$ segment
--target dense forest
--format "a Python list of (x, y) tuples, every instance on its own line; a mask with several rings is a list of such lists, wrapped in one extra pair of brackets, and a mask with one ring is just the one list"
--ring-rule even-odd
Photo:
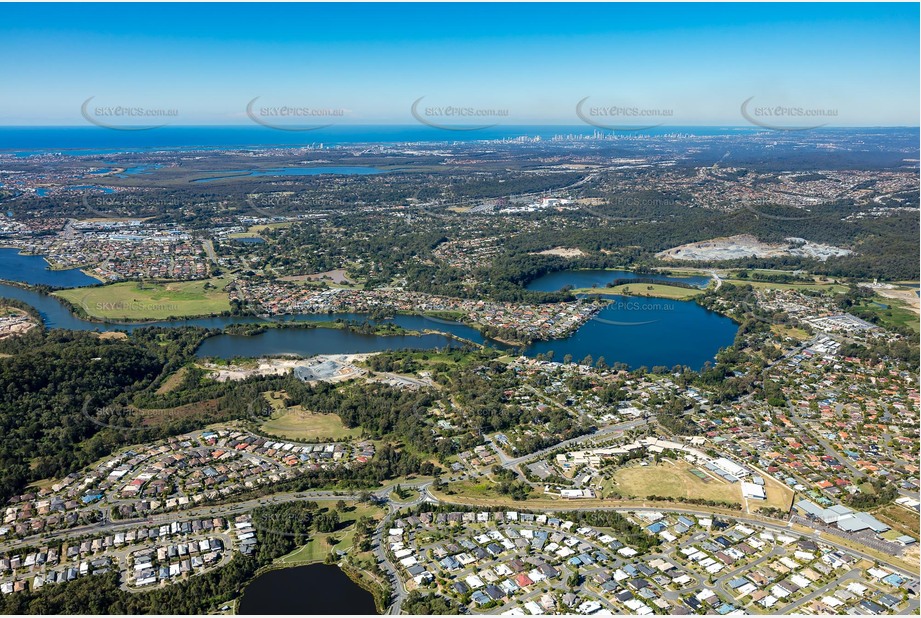
[(101, 338), (96, 333), (34, 329), (22, 337), (0, 341), (0, 352), (11, 356), (0, 358), (0, 467), (0, 500), (18, 493), (30, 481), (64, 475), (100, 458), (126, 442), (157, 438), (165, 431), (181, 431), (180, 427), (138, 430), (138, 423), (124, 405), (133, 394), (150, 386), (162, 374), (178, 368), (191, 355), (203, 335), (201, 329), (141, 329), (131, 339)]

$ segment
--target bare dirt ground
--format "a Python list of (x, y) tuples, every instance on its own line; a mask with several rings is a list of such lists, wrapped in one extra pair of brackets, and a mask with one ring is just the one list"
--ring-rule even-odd
[(583, 251), (577, 248), (556, 247), (556, 248), (549, 249), (536, 253), (538, 255), (554, 255), (566, 258), (581, 257), (585, 255)]
[(813, 243), (799, 239), (787, 239), (789, 243), (765, 243), (750, 235), (737, 235), (682, 245), (656, 254), (659, 259), (693, 261), (728, 260), (749, 257), (775, 257), (785, 255), (793, 255), (811, 257), (824, 261), (829, 257), (851, 254), (849, 250), (827, 245)]
[(210, 371), (213, 379), (220, 382), (241, 380), (254, 376), (279, 376), (284, 375), (299, 368), (309, 368), (327, 364), (333, 369), (329, 376), (322, 377), (322, 381), (341, 381), (364, 375), (365, 371), (353, 364), (367, 358), (369, 354), (342, 354), (340, 355), (321, 355), (306, 359), (295, 358), (287, 359), (258, 359), (239, 365), (218, 365), (205, 363), (200, 366), (205, 369)]
[(0, 339), (8, 337), (18, 336), (26, 333), (37, 325), (32, 319), (25, 315), (17, 314), (6, 317), (0, 318)]
[(114, 340), (121, 339), (127, 339), (128, 335), (124, 332), (120, 331), (110, 331), (108, 332), (102, 332), (97, 336), (101, 339), (110, 339)]
[(340, 269), (320, 273), (305, 275), (297, 275), (281, 277), (281, 280), (288, 281), (318, 281), (326, 279), (338, 284), (349, 284), (353, 282), (346, 276), (345, 270)]
[(882, 297), (903, 301), (909, 309), (921, 315), (921, 298), (914, 290), (898, 289), (889, 289), (880, 287), (873, 290)]

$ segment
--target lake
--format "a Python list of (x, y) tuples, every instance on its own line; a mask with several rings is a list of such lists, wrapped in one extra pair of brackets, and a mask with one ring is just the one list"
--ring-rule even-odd
[(372, 594), (356, 584), (338, 567), (320, 564), (308, 565), (267, 571), (256, 578), (244, 588), (243, 595), (238, 604), (237, 613), (244, 615), (318, 615), (322, 614), (341, 615), (347, 614), (358, 615), (378, 614)]
[[(536, 342), (526, 348), (523, 353), (531, 357), (552, 351), (554, 360), (561, 361), (567, 353), (578, 362), (590, 354), (596, 362), (602, 355), (608, 364), (623, 362), (632, 368), (683, 365), (696, 369), (713, 360), (718, 350), (732, 344), (738, 327), (733, 321), (689, 301), (607, 295), (612, 302), (567, 339)], [(291, 353), (305, 356), (332, 353), (363, 353), (402, 349), (430, 350), (460, 344), (456, 339), (440, 334), (382, 336), (362, 334), (343, 329), (270, 329), (252, 336), (223, 334), (206, 339), (196, 352), (199, 357), (213, 356), (227, 359), (237, 356), (255, 357)], [(254, 324), (266, 321), (258, 317), (210, 317), (128, 324), (90, 322), (76, 316), (56, 298), (10, 285), (0, 284), (0, 297), (15, 298), (36, 307), (48, 327), (76, 330), (131, 331), (144, 326), (180, 327), (193, 326), (211, 329), (222, 329), (231, 324)], [(77, 271), (49, 271), (44, 268), (44, 260), (36, 256), (19, 256), (15, 249), (0, 250), (0, 273), (12, 280), (11, 273), (19, 272), (18, 280), (51, 285), (86, 285), (96, 281)], [(457, 322), (416, 315), (398, 315), (379, 323), (391, 323), (413, 331), (439, 331), (477, 343), (504, 349), (513, 348), (484, 338), (474, 327)], [(275, 319), (282, 322), (326, 322), (340, 320), (377, 323), (363, 314), (344, 313), (340, 314), (306, 314)], [(593, 271), (614, 278), (628, 271)], [(596, 276), (590, 271), (578, 271), (578, 275)], [(14, 266), (24, 262), (28, 268)]]
[(50, 270), (48, 262), (42, 256), (26, 255), (20, 255), (19, 249), (9, 248), (0, 250), (0, 279), (28, 283), (35, 285), (45, 285), (57, 287), (81, 287), (100, 283), (98, 280), (85, 274), (78, 269), (62, 270)]
[(256, 357), (285, 354), (295, 354), (307, 357), (319, 354), (367, 353), (401, 349), (432, 349), (459, 345), (455, 340), (440, 334), (408, 335), (367, 335), (343, 329), (318, 328), (314, 329), (273, 329), (254, 336), (224, 334), (206, 339), (195, 353), (200, 357), (216, 357), (227, 359), (237, 356)]
[(696, 287), (703, 288), (709, 283), (710, 277), (705, 275), (691, 276), (669, 276), (656, 273), (644, 274), (639, 274), (632, 271), (622, 270), (587, 269), (583, 270), (566, 270), (549, 273), (534, 280), (525, 287), (529, 290), (551, 292), (556, 292), (567, 286), (574, 288), (590, 288), (594, 286), (602, 289), (609, 283), (618, 279), (652, 279), (666, 283), (685, 283)]
[[(362, 334), (343, 329), (316, 328), (312, 329), (269, 329), (258, 335), (217, 335), (206, 340), (197, 352), (199, 356), (217, 356), (230, 359), (235, 356), (257, 356), (290, 353), (309, 355), (325, 353), (360, 353), (410, 348), (426, 350), (461, 344), (452, 338), (439, 334), (381, 336)], [(47, 327), (105, 332), (118, 330), (130, 332), (138, 328), (151, 326), (166, 327), (193, 326), (210, 329), (222, 329), (232, 324), (254, 324), (265, 323), (266, 319), (254, 316), (224, 316), (193, 318), (171, 321), (155, 321), (139, 323), (95, 322), (85, 320), (73, 314), (58, 298), (12, 285), (0, 283), (0, 297), (17, 299), (37, 309)], [(273, 321), (289, 323), (330, 322), (337, 320), (378, 323), (392, 323), (409, 330), (436, 330), (453, 334), (478, 343), (485, 343), (485, 339), (476, 329), (463, 324), (415, 315), (399, 315), (387, 320), (369, 320), (367, 315), (352, 313), (308, 314), (278, 318)]]
[(685, 365), (699, 371), (707, 361), (712, 362), (718, 350), (733, 343), (738, 327), (736, 323), (691, 301), (679, 301), (656, 298), (643, 298), (612, 295), (604, 297), (612, 302), (567, 339), (535, 342), (526, 349), (526, 355), (533, 357), (541, 353), (554, 352), (553, 360), (561, 362), (567, 353), (577, 363), (590, 354), (595, 362), (602, 355), (609, 366), (617, 361), (625, 363), (634, 369), (640, 367)]

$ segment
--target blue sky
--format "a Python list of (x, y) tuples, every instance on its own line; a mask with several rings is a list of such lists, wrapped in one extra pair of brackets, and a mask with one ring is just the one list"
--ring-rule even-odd
[(0, 4), (0, 124), (85, 125), (79, 106), (92, 95), (95, 105), (177, 109), (173, 124), (248, 124), (245, 105), (258, 95), (261, 105), (342, 109), (344, 123), (413, 123), (409, 106), (424, 95), (426, 104), (509, 110), (499, 122), (510, 124), (579, 124), (574, 107), (585, 96), (594, 104), (672, 111), (666, 125), (744, 125), (739, 106), (751, 96), (759, 104), (835, 109), (834, 125), (919, 125), (919, 5), (907, 4), (478, 4), (328, 4), (94, 4), (28, 5)]

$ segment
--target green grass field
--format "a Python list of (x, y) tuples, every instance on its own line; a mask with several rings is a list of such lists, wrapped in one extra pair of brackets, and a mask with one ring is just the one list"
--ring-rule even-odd
[(690, 472), (690, 466), (684, 462), (672, 463), (664, 462), (656, 465), (642, 466), (637, 465), (622, 468), (615, 471), (611, 480), (604, 484), (604, 488), (615, 490), (625, 497), (645, 498), (653, 495), (678, 499), (685, 498), (696, 498), (741, 503), (741, 491), (739, 485), (717, 480), (711, 478), (706, 482)]
[(884, 327), (889, 326), (907, 327), (917, 332), (921, 331), (921, 322), (918, 315), (906, 307), (902, 301), (894, 299), (881, 297), (873, 297), (872, 302), (864, 302), (856, 306), (861, 310), (875, 314), (879, 318), (881, 323)]
[(269, 434), (283, 437), (294, 440), (303, 440), (308, 441), (324, 439), (342, 440), (359, 436), (361, 432), (360, 428), (346, 428), (336, 414), (318, 414), (305, 411), (299, 405), (274, 412), (271, 418), (262, 423), (261, 429)]
[(174, 390), (180, 386), (185, 378), (185, 377), (188, 372), (189, 368), (184, 366), (179, 369), (164, 380), (156, 391), (156, 394), (160, 395), (168, 393)]
[(271, 230), (282, 229), (289, 227), (294, 223), (292, 222), (276, 222), (254, 225), (250, 226), (245, 232), (240, 232), (229, 234), (228, 237), (236, 239), (245, 238), (262, 238), (261, 232), (267, 229)]
[[(652, 297), (679, 300), (684, 300), (692, 298), (702, 293), (701, 290), (661, 284), (634, 283), (616, 286), (612, 288), (591, 288), (595, 293), (599, 289), (603, 289), (605, 293), (644, 297)], [(591, 290), (584, 293), (593, 293)]]
[(799, 328), (785, 325), (772, 325), (771, 328), (772, 332), (782, 337), (790, 337), (799, 341), (804, 341), (810, 338), (810, 335), (805, 331)]
[(340, 529), (333, 533), (318, 533), (312, 534), (309, 542), (279, 559), (283, 564), (306, 564), (323, 562), (329, 553), (335, 549), (345, 551), (353, 549), (355, 530), (354, 523), (364, 516), (380, 519), (383, 513), (382, 509), (378, 507), (364, 504), (346, 503), (355, 510), (340, 512)]
[(724, 282), (737, 286), (751, 285), (755, 289), (785, 289), (802, 290), (825, 291), (831, 291), (834, 293), (843, 293), (847, 291), (847, 286), (833, 283), (779, 283), (738, 279), (724, 279)]
[(160, 320), (172, 317), (190, 317), (216, 314), (231, 310), (228, 295), (223, 289), (230, 281), (225, 278), (214, 278), (207, 280), (154, 283), (122, 282), (94, 288), (78, 288), (54, 292), (60, 297), (83, 309), (87, 315), (94, 318), (124, 320)]
[[(678, 499), (693, 498), (730, 502), (742, 504), (741, 486), (737, 483), (731, 484), (723, 480), (714, 478), (704, 472), (707, 482), (692, 472), (693, 467), (685, 461), (664, 461), (658, 464), (647, 466), (632, 466), (621, 468), (615, 471), (612, 478), (603, 484), (604, 490), (612, 489), (627, 497), (645, 498), (653, 495)], [(749, 507), (753, 510), (761, 506), (778, 508), (789, 511), (793, 497), (792, 490), (773, 480), (767, 479), (765, 501), (749, 500)]]

